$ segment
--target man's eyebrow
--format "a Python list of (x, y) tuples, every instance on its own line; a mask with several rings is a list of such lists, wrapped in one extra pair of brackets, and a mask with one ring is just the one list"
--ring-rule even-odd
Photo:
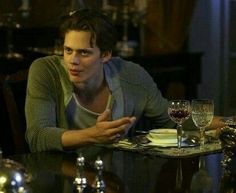
[(85, 48), (81, 49), (76, 49), (77, 52), (91, 52), (92, 50), (92, 48)]
[[(82, 48), (80, 49), (75, 49), (75, 51), (79, 52), (84, 51), (88, 51), (88, 52), (92, 51), (93, 48)], [(70, 46), (63, 45), (65, 46), (62, 47), (72, 49)]]

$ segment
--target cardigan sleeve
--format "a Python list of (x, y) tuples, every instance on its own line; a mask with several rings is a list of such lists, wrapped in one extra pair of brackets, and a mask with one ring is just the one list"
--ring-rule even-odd
[(56, 112), (57, 96), (56, 85), (57, 77), (55, 73), (53, 73), (52, 65), (48, 65), (52, 62), (56, 62), (57, 61), (52, 61), (42, 58), (34, 61), (31, 66), (29, 71), (27, 88), (25, 108), (26, 120), (27, 125), (26, 132), (26, 139), (32, 152), (40, 151), (53, 150), (63, 150), (61, 142), (61, 138), (62, 134), (65, 130), (57, 127), (57, 116)]
[[(147, 71), (141, 66), (132, 62), (124, 60), (120, 58), (114, 58), (110, 64), (106, 66), (107, 72), (110, 76), (110, 84), (116, 94), (116, 101), (123, 101), (124, 109), (124, 116), (135, 116), (139, 118), (143, 116), (151, 120), (151, 128), (171, 127), (175, 127), (175, 123), (171, 121), (169, 117), (167, 112), (168, 106), (168, 100), (164, 98), (156, 83)], [(117, 104), (117, 108), (121, 108), (121, 103)], [(122, 91), (122, 93), (118, 94), (117, 93)], [(121, 96), (120, 98), (117, 96)]]

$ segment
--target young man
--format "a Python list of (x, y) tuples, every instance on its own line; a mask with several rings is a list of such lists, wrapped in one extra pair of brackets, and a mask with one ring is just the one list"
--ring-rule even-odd
[(112, 57), (112, 52), (113, 48), (116, 44), (116, 31), (109, 19), (105, 16), (95, 11), (89, 10), (80, 10), (72, 13), (66, 18), (61, 27), (61, 31), (64, 39), (64, 47), (63, 58), (59, 56), (49, 56), (38, 59), (32, 63), (29, 73), (25, 108), (27, 124), (26, 137), (30, 147), (31, 151), (60, 150), (79, 148), (89, 144), (112, 143), (127, 135), (128, 132), (133, 132), (134, 127), (138, 120), (144, 115), (152, 120), (152, 127), (173, 127), (174, 123), (169, 118), (167, 112), (168, 101), (164, 99), (150, 76), (143, 68), (136, 64), (124, 60), (118, 57)]

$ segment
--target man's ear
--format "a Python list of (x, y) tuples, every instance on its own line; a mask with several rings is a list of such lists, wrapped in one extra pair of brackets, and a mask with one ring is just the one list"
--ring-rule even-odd
[(110, 51), (106, 51), (104, 52), (103, 52), (101, 57), (102, 59), (103, 64), (104, 63), (108, 62), (111, 58), (112, 56), (112, 52)]

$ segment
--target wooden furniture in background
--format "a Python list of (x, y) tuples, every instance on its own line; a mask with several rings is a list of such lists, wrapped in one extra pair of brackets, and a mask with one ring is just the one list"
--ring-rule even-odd
[(24, 109), (26, 90), (27, 78), (28, 74), (28, 70), (21, 70), (16, 73), (12, 74), (6, 76), (4, 81), (3, 84), (3, 94), (5, 102), (8, 118), (9, 118), (10, 126), (11, 137), (12, 137), (14, 153), (23, 153), (28, 152), (28, 148), (27, 144), (25, 140), (25, 133), (26, 127)]

